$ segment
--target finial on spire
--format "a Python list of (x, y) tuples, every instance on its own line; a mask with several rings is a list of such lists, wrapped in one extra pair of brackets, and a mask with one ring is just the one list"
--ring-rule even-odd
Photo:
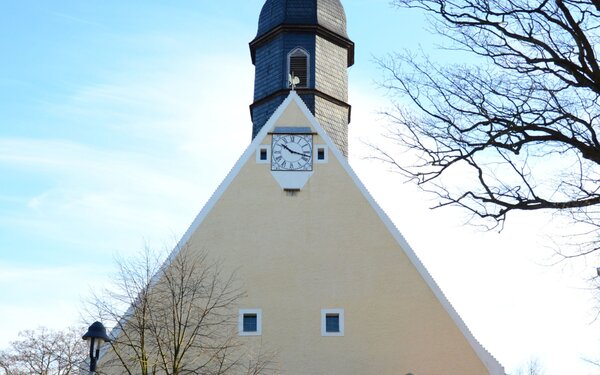
[(288, 78), (289, 86), (291, 86), (292, 91), (295, 91), (295, 86), (300, 83), (300, 78), (294, 75), (293, 76), (293, 71), (292, 73), (288, 75)]

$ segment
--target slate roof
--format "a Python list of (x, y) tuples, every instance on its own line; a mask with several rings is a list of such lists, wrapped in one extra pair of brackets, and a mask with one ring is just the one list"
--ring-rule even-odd
[(275, 27), (283, 24), (300, 25), (319, 25), (339, 35), (347, 38), (346, 25), (346, 17), (345, 12), (340, 0), (267, 0), (261, 11), (259, 21), (257, 38), (265, 34)]

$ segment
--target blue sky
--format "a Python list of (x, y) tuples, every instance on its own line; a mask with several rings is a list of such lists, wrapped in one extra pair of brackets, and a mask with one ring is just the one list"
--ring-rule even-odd
[[(69, 1), (7, 0), (0, 15), (0, 245), (0, 346), (15, 338), (18, 331), (42, 325), (58, 328), (80, 323), (81, 300), (110, 280), (116, 254), (133, 254), (147, 245), (154, 248), (170, 247), (184, 231), (250, 142), (251, 126), (248, 107), (252, 100), (253, 70), (247, 44), (255, 35), (262, 0), (211, 1), (105, 0)], [(545, 240), (558, 219), (541, 215), (515, 215), (501, 234), (463, 226), (464, 217), (456, 210), (428, 211), (433, 202), (378, 164), (365, 160), (369, 153), (362, 141), (380, 141), (385, 122), (375, 113), (390, 104), (373, 82), (381, 76), (372, 58), (395, 50), (428, 48), (440, 41), (423, 30), (423, 20), (417, 13), (390, 9), (386, 0), (345, 0), (350, 36), (356, 44), (356, 65), (350, 69), (350, 101), (354, 108), (351, 129), (351, 163), (370, 191), (393, 219), (476, 336), (510, 372), (531, 357), (538, 357), (550, 375), (593, 373), (580, 358), (598, 354), (600, 335), (597, 325), (591, 325), (591, 297), (581, 281), (592, 268), (578, 265), (546, 267), (550, 253)]]

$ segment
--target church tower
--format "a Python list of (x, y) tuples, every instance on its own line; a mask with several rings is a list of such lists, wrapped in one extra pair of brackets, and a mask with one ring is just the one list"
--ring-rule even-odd
[(345, 12), (339, 0), (267, 0), (260, 14), (257, 36), (250, 44), (251, 55), (255, 70), (254, 101), (250, 108), (253, 125), (252, 139), (256, 136), (270, 117), (288, 95), (290, 87), (288, 78), (290, 74), (299, 78), (299, 83), (295, 85), (296, 90), (311, 112), (323, 127), (345, 157), (348, 153), (348, 125), (350, 121), (351, 107), (348, 103), (348, 79), (347, 68), (354, 64), (354, 43), (347, 37)]
[[(176, 260), (207, 259), (218, 265), (221, 275), (234, 275), (244, 295), (218, 321), (237, 322), (234, 326), (213, 324), (207, 336), (227, 337), (235, 358), (254, 358), (261, 353), (273, 353), (272, 371), (260, 374), (363, 375), (506, 375), (500, 363), (478, 342), (394, 224), (369, 193), (349, 164), (347, 157), (347, 129), (349, 118), (347, 67), (352, 65), (354, 45), (347, 37), (344, 10), (339, 0), (267, 0), (260, 14), (258, 35), (250, 44), (256, 74), (254, 102), (251, 106), (253, 125), (252, 141), (197, 216), (154, 278), (150, 288), (158, 288)], [(118, 356), (114, 351), (104, 356), (103, 374), (123, 375), (119, 360), (131, 356)], [(189, 363), (213, 363), (221, 367), (222, 361), (206, 362), (205, 357), (221, 358), (221, 352), (206, 351), (190, 353)], [(124, 333), (134, 313), (129, 313), (120, 321)], [(293, 89), (288, 86), (288, 74), (299, 78)]]

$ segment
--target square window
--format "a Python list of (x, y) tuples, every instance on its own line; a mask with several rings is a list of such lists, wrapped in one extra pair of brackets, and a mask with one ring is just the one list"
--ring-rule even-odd
[(244, 314), (243, 319), (243, 331), (246, 332), (257, 332), (257, 315), (255, 314)]
[(239, 310), (239, 314), (238, 327), (240, 336), (257, 336), (261, 335), (262, 328), (261, 317), (262, 313), (260, 309), (245, 309)]
[(339, 314), (326, 314), (326, 333), (337, 332), (335, 333), (340, 332), (339, 319)]
[(322, 309), (321, 312), (321, 332), (322, 336), (344, 336), (344, 309)]

